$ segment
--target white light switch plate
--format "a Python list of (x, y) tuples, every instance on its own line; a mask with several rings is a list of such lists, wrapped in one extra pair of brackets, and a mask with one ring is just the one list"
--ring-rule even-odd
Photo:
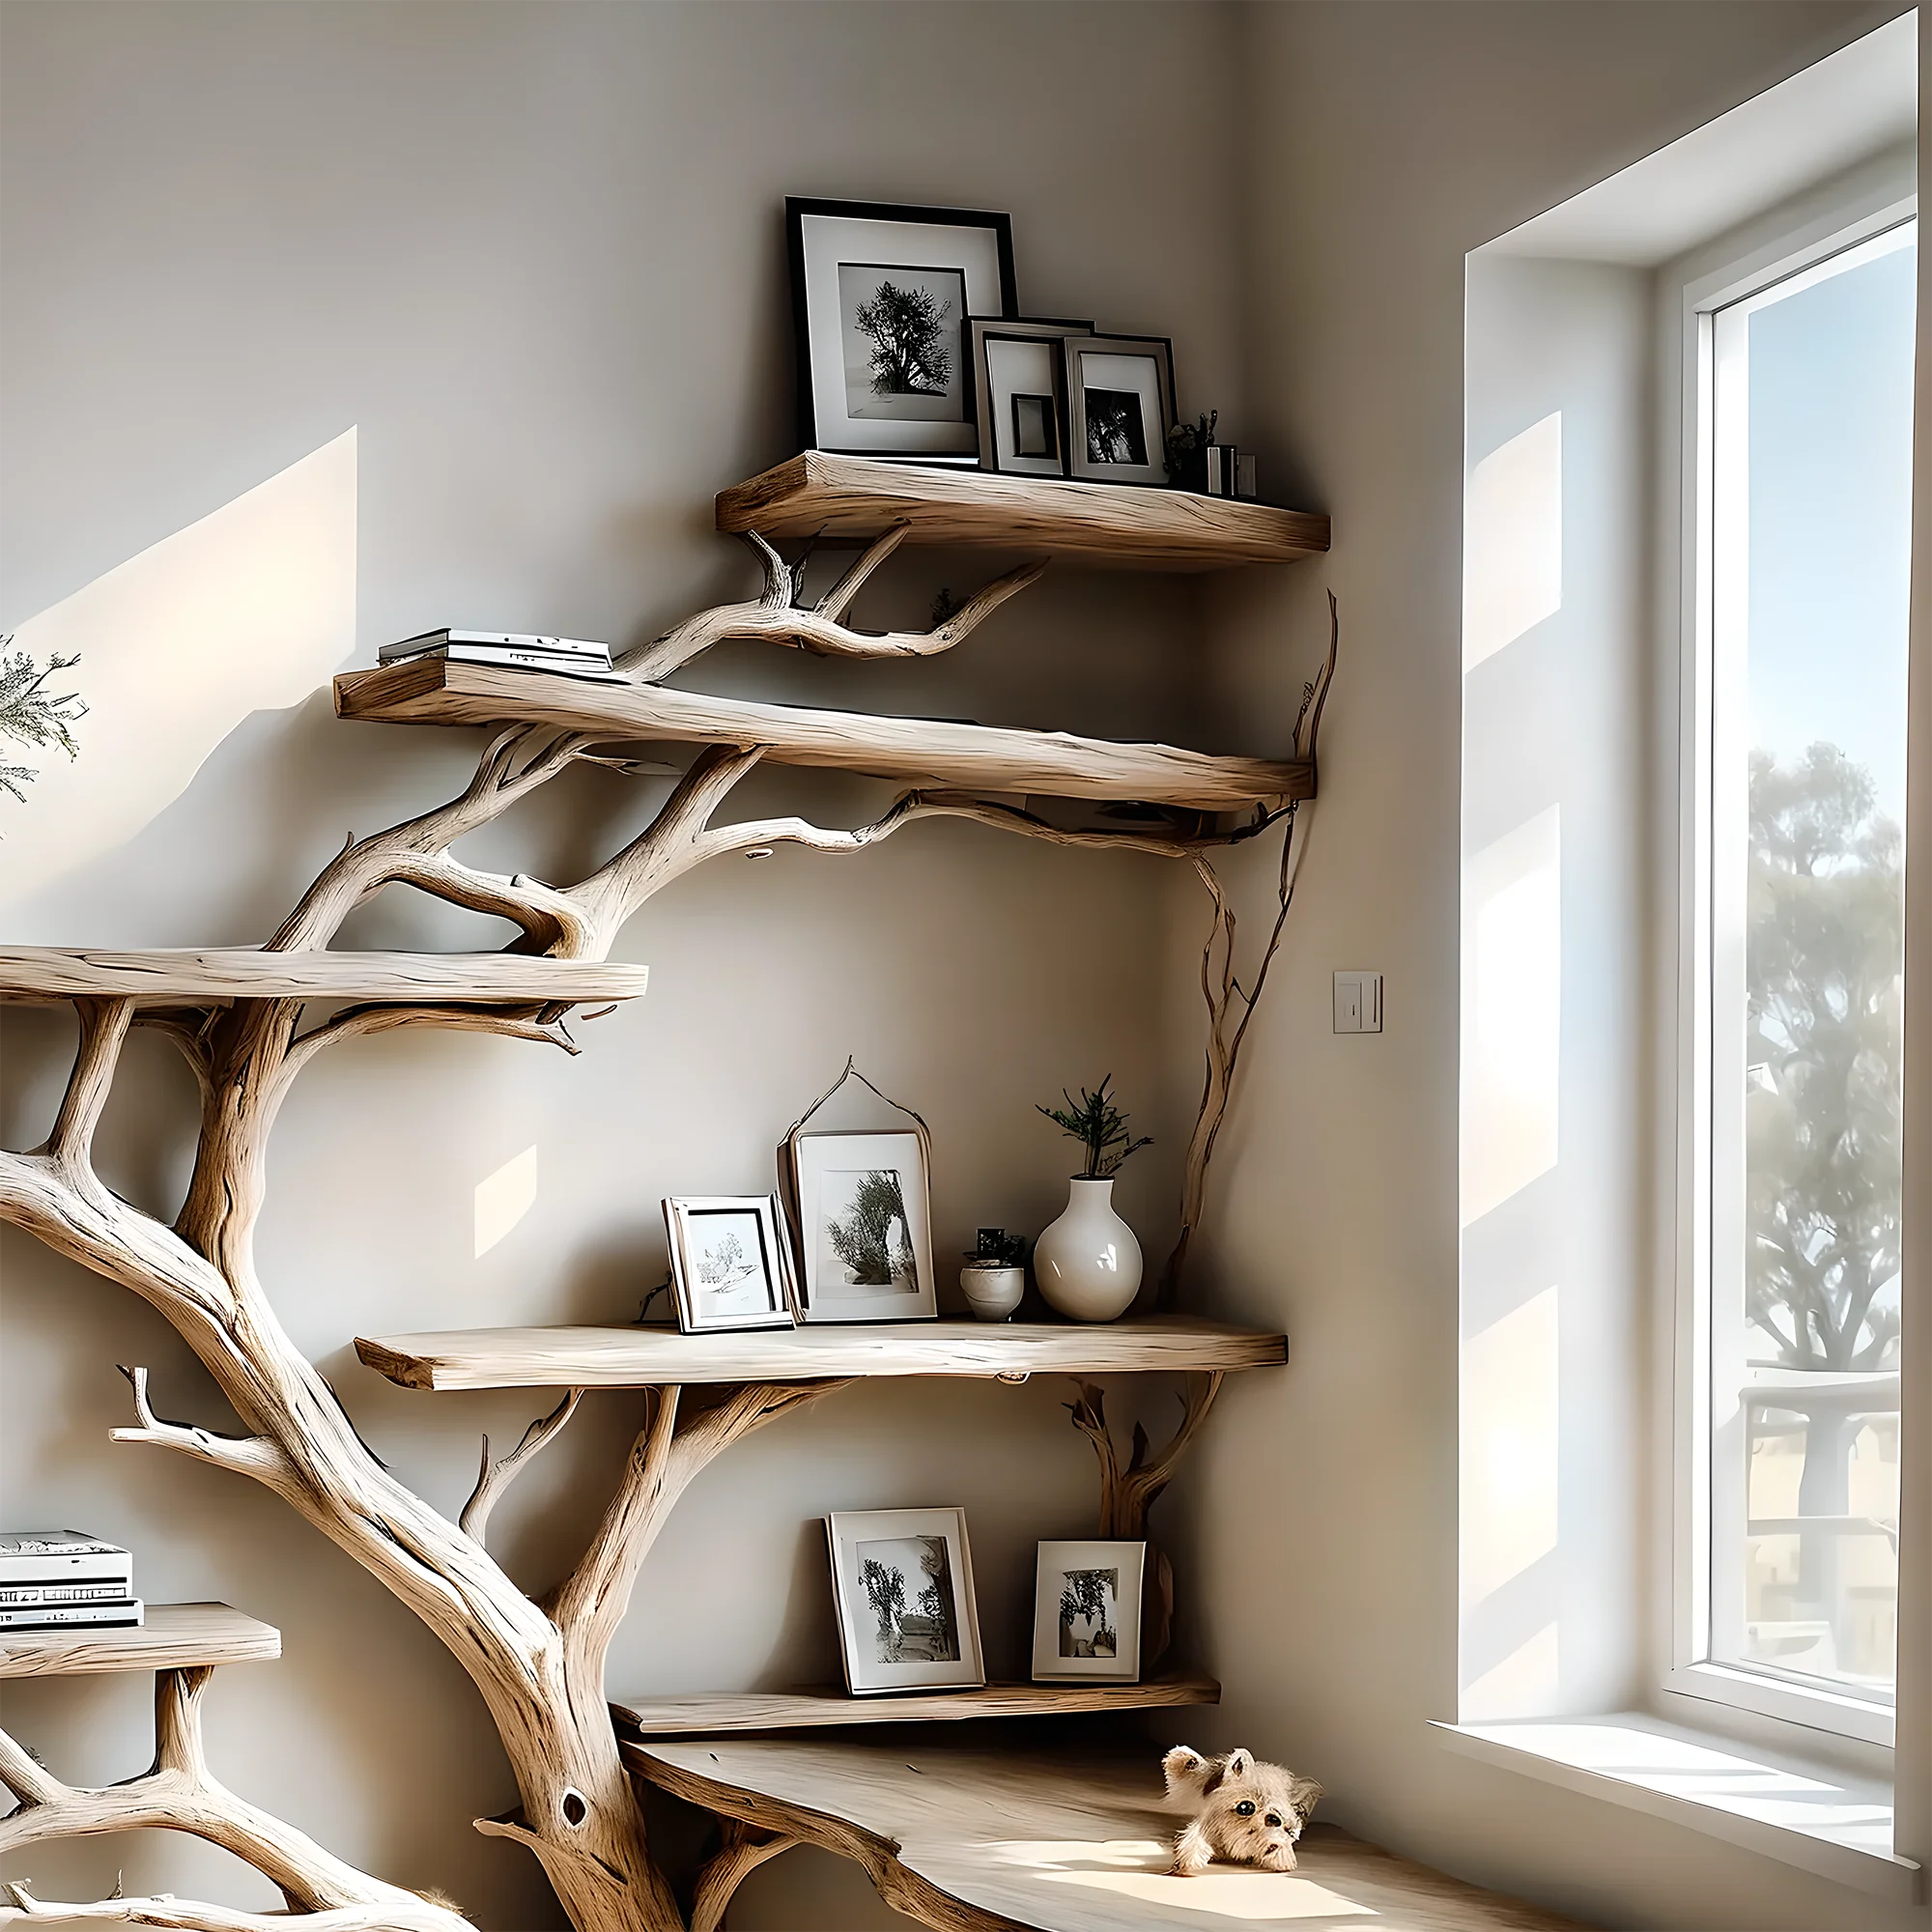
[(1380, 973), (1362, 971), (1336, 971), (1333, 977), (1333, 1032), (1339, 1034), (1381, 1033), (1382, 1029), (1382, 982)]

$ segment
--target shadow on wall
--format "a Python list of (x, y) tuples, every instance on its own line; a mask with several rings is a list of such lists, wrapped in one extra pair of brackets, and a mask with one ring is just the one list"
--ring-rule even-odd
[(0, 856), (0, 929), (19, 940), (37, 900), (44, 905), (85, 869), (126, 847), (187, 788), (217, 747), (256, 712), (298, 706), (353, 656), (355, 644), (357, 533), (357, 438), (355, 428), (189, 526), (160, 541), (16, 628), (15, 645), (41, 661), (52, 654), (80, 661), (69, 677), (87, 702), (76, 759), (43, 763), (21, 807), (6, 802)]

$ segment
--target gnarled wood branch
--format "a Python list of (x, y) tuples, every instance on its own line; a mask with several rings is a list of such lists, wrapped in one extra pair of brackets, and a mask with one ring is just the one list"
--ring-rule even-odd
[(701, 1868), (695, 1887), (690, 1932), (719, 1932), (725, 1912), (740, 1884), (757, 1867), (804, 1841), (781, 1832), (766, 1832), (728, 1817), (722, 1821), (723, 1840), (721, 1848)]
[(571, 1388), (551, 1414), (530, 1422), (517, 1448), (493, 1463), (488, 1435), (483, 1435), (478, 1480), (459, 1518), (459, 1527), (480, 1545), (484, 1541), (488, 1519), (496, 1504), (525, 1466), (563, 1431), (586, 1393), (582, 1388)]
[(421, 1897), (401, 1904), (385, 1902), (330, 1909), (295, 1918), (283, 1914), (260, 1915), (161, 1894), (147, 1897), (111, 1899), (85, 1903), (36, 1899), (25, 1881), (13, 1881), (4, 1888), (12, 1903), (0, 1906), (0, 1926), (37, 1920), (52, 1922), (108, 1922), (152, 1928), (161, 1932), (442, 1932), (465, 1922)]
[(132, 999), (79, 998), (73, 1002), (78, 1017), (80, 1036), (70, 1078), (44, 1151), (75, 1184), (96, 1186), (91, 1166), (93, 1137), (111, 1090), (114, 1075), (135, 1008)]
[(1219, 1371), (1188, 1374), (1181, 1421), (1158, 1458), (1149, 1461), (1150, 1439), (1143, 1425), (1135, 1423), (1130, 1460), (1123, 1468), (1104, 1413), (1104, 1391), (1097, 1383), (1076, 1382), (1077, 1400), (1066, 1406), (1075, 1427), (1091, 1440), (1099, 1463), (1101, 1482), (1097, 1536), (1103, 1539), (1139, 1540), (1145, 1536), (1148, 1513), (1172, 1480), (1177, 1463), (1207, 1417), (1224, 1378)]
[(147, 1444), (168, 1448), (212, 1466), (251, 1477), (292, 1501), (299, 1493), (300, 1478), (287, 1452), (268, 1436), (228, 1437), (195, 1426), (168, 1422), (158, 1418), (148, 1400), (148, 1369), (119, 1365), (119, 1371), (130, 1383), (140, 1426), (116, 1428), (108, 1433), (116, 1443)]
[(642, 682), (658, 682), (724, 639), (759, 639), (831, 657), (898, 659), (937, 655), (956, 645), (1002, 604), (1036, 582), (1048, 566), (1044, 560), (1022, 566), (980, 589), (929, 631), (867, 634), (848, 629), (841, 621), (863, 584), (902, 541), (908, 526), (901, 523), (883, 532), (814, 607), (803, 609), (797, 602), (800, 574), (757, 532), (745, 533), (764, 567), (765, 588), (757, 600), (714, 607), (688, 618), (650, 644), (617, 657), (616, 665)]

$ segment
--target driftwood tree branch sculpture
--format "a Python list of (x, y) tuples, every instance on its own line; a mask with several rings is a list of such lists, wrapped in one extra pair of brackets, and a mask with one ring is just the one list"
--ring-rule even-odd
[[(274, 994), (140, 1006), (129, 997), (74, 997), (79, 1025), (72, 1069), (46, 1140), (32, 1151), (0, 1151), (0, 1219), (139, 1296), (174, 1326), (213, 1377), (243, 1432), (232, 1437), (155, 1414), (143, 1369), (128, 1369), (136, 1421), (114, 1436), (174, 1450), (270, 1488), (417, 1614), (466, 1669), (492, 1715), (520, 1788), (518, 1810), (476, 1827), (530, 1850), (579, 1932), (682, 1932), (678, 1902), (650, 1855), (605, 1703), (604, 1662), (640, 1564), (671, 1504), (705, 1464), (730, 1443), (843, 1384), (714, 1390), (697, 1408), (672, 1386), (654, 1391), (616, 1492), (580, 1563), (547, 1601), (531, 1602), (482, 1547), (485, 1525), (506, 1483), (566, 1424), (577, 1404), (574, 1391), (499, 1463), (487, 1457), (461, 1520), (453, 1523), (408, 1489), (365, 1445), (330, 1387), (286, 1334), (255, 1269), (254, 1236), (265, 1200), (268, 1137), (297, 1076), (326, 1046), (422, 1024), (487, 1032), (576, 1049), (564, 1024), (575, 1001), (440, 1001), (398, 993), (309, 1019), (304, 998)], [(1208, 1082), (1189, 1156), (1180, 1256), (1199, 1216), (1200, 1185), (1266, 964), (1244, 994), (1232, 969), (1234, 918), (1206, 855), (1294, 817), (1264, 801), (1236, 828), (1221, 832), (1191, 810), (1163, 825), (1068, 830), (1011, 803), (958, 790), (908, 790), (874, 823), (845, 832), (788, 818), (715, 826), (716, 813), (763, 755), (759, 744), (711, 744), (691, 762), (647, 828), (574, 886), (478, 870), (449, 849), (581, 762), (644, 771), (614, 737), (532, 723), (497, 731), (459, 796), (392, 829), (347, 841), (267, 944), (268, 954), (315, 954), (329, 947), (349, 916), (390, 884), (512, 922), (510, 954), (559, 961), (604, 960), (628, 918), (655, 894), (708, 859), (787, 842), (826, 853), (858, 852), (921, 818), (954, 817), (1065, 845), (1181, 858), (1193, 863), (1215, 899)], [(199, 1681), (164, 1674), (156, 1770), (109, 1793), (69, 1790), (0, 1736), (0, 1776), (19, 1804), (0, 1828), (0, 1852), (66, 1833), (156, 1825), (211, 1836), (269, 1873), (318, 1932), (457, 1932), (460, 1917), (352, 1869), (214, 1785), (201, 1762), (195, 1718)], [(950, 648), (1039, 572), (1032, 565), (990, 583), (930, 633), (866, 636), (844, 625), (853, 598), (904, 533), (880, 537), (813, 610), (799, 608), (800, 577), (759, 540), (767, 585), (758, 601), (698, 614), (631, 659), (634, 679), (662, 677), (724, 638), (751, 637), (847, 656), (911, 656)], [(129, 1027), (159, 1027), (195, 1071), (201, 1109), (191, 1178), (172, 1225), (117, 1197), (94, 1171), (92, 1144)], [(52, 1917), (227, 1932), (285, 1921), (156, 1898), (55, 1907), (14, 1882), (0, 1922)], [(1119, 1480), (1121, 1513), (1142, 1515), (1164, 1478), (1139, 1455)], [(1333, 648), (1296, 736), (1310, 757)], [(1281, 914), (1293, 881), (1285, 849)]]

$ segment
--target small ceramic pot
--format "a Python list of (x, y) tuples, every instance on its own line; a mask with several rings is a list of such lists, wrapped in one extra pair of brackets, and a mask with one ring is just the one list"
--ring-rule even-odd
[(970, 1262), (960, 1271), (960, 1285), (973, 1317), (982, 1321), (1003, 1321), (1009, 1319), (1019, 1305), (1024, 1292), (1025, 1270), (1023, 1265), (985, 1264)]
[(1052, 1307), (1071, 1320), (1095, 1322), (1116, 1320), (1132, 1304), (1142, 1279), (1143, 1254), (1133, 1232), (1111, 1208), (1112, 1179), (1073, 1178), (1067, 1209), (1037, 1238), (1033, 1264), (1040, 1293)]

